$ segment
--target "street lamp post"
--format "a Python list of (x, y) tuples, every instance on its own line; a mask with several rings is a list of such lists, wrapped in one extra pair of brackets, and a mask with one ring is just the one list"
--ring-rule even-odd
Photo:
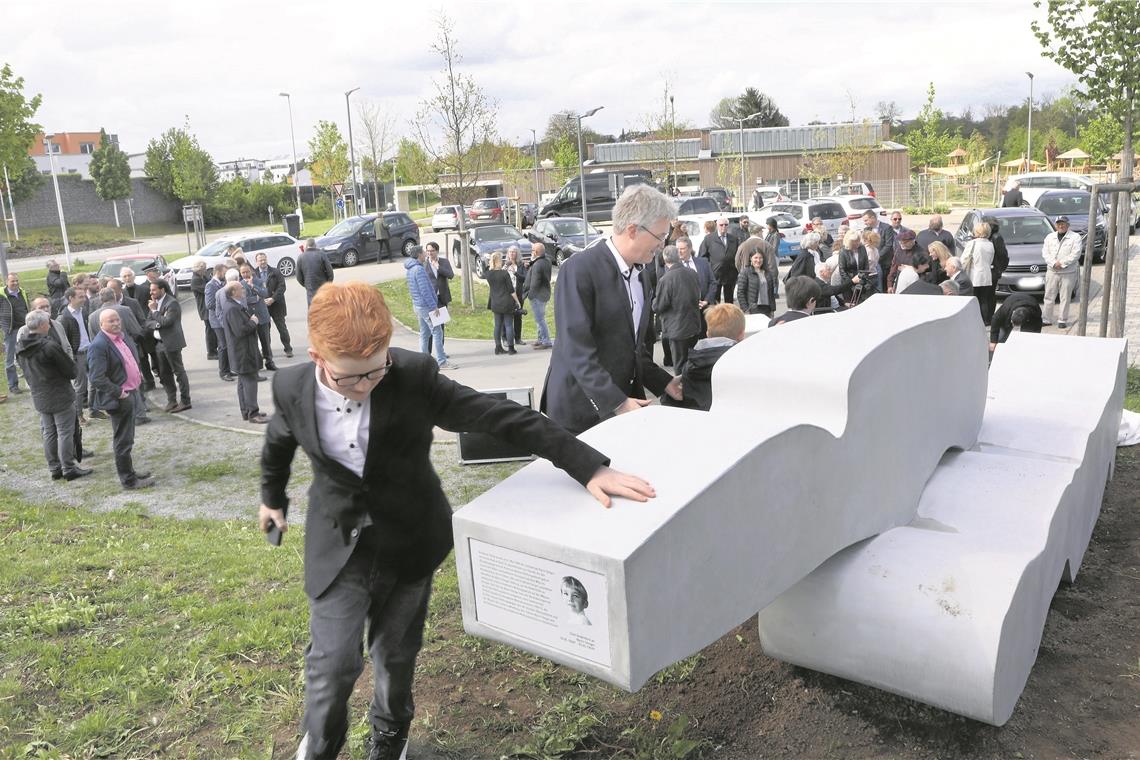
[(349, 98), (352, 93), (360, 89), (358, 86), (345, 92), (346, 104), (346, 108), (348, 119), (348, 130), (350, 153), (350, 171), (352, 182), (352, 189), (353, 201), (358, 207), (354, 212), (355, 213), (359, 210), (359, 205), (356, 174), (355, 156), (352, 129), (352, 122)]
[(540, 198), (540, 192), (538, 166), (538, 159), (536, 135), (536, 130), (531, 128), (532, 136), (532, 145), (534, 161), (534, 180), (535, 202), (537, 206)]
[(1025, 72), (1029, 79), (1028, 125), (1027, 128), (1027, 171), (1032, 172), (1032, 156), (1031, 149), (1032, 127), (1033, 93), (1033, 82), (1034, 76), (1032, 72)]
[(669, 97), (671, 116), (672, 144), (673, 162), (673, 181), (674, 187), (679, 189), (678, 182), (678, 176), (677, 163), (678, 165), (677, 151), (674, 97), (671, 93)]
[(746, 211), (745, 199), (745, 172), (744, 149), (744, 122), (762, 114), (760, 112), (756, 112), (745, 117), (732, 119), (738, 121), (739, 127), (740, 172), (741, 192), (741, 198), (742, 208)]
[(279, 96), (286, 98), (288, 108), (293, 159), (292, 167), (293, 169), (293, 184), (295, 191), (297, 213), (300, 213), (301, 206), (301, 202), (298, 179), (297, 156), (290, 94), (286, 92), (280, 92)]
[(583, 223), (588, 230), (587, 203), (584, 182), (584, 158), (582, 146), (582, 129), (581, 125), (582, 119), (592, 116), (605, 107), (599, 106), (576, 116), (578, 131), (578, 151), (580, 174), (580, 189)]
[(51, 135), (45, 135), (44, 142), (45, 149), (48, 155), (58, 214), (68, 270), (70, 271), (71, 267), (71, 257), (67, 230), (55, 166), (54, 155), (52, 148)]

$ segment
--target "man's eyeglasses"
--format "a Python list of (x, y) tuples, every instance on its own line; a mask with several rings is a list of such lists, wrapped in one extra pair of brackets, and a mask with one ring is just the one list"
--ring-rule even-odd
[(659, 244), (663, 244), (665, 241), (664, 236), (659, 236), (643, 225), (638, 225), (639, 229), (640, 229), (647, 233), (656, 240)]
[(342, 377), (336, 377), (326, 369), (326, 373), (329, 379), (338, 387), (349, 387), (354, 386), (363, 381), (376, 381), (382, 379), (390, 369), (392, 365), (392, 360), (389, 353), (384, 366), (366, 373), (340, 376)]

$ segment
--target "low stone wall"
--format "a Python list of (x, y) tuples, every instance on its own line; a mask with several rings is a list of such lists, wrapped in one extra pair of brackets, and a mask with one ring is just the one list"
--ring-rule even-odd
[[(66, 222), (70, 224), (100, 224), (113, 225), (115, 221), (113, 202), (101, 200), (95, 192), (94, 182), (74, 176), (59, 176), (58, 181)], [(180, 203), (166, 198), (151, 186), (147, 179), (132, 178), (134, 218), (136, 225), (180, 222)], [(45, 177), (39, 188), (28, 200), (16, 203), (15, 212), (17, 223), (21, 228), (35, 228), (57, 226), (59, 222), (53, 186), (50, 177)], [(118, 202), (120, 223), (129, 230), (130, 220), (126, 200)]]

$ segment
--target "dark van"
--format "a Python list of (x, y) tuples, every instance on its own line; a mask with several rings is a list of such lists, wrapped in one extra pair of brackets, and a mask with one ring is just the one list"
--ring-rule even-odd
[[(591, 223), (611, 220), (614, 203), (626, 186), (652, 182), (651, 172), (647, 170), (634, 169), (622, 171), (608, 171), (586, 174), (584, 180), (588, 216)], [(579, 177), (573, 177), (542, 208), (539, 214), (540, 218), (571, 216), (581, 217), (581, 182)]]

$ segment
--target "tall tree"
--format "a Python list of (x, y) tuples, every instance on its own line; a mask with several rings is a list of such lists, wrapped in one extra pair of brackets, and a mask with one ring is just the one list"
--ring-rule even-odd
[(1109, 115), (1101, 115), (1085, 124), (1080, 130), (1078, 138), (1079, 144), (1084, 151), (1090, 154), (1092, 162), (1098, 164), (1103, 164), (1114, 157), (1123, 147), (1123, 129), (1119, 120)]
[(37, 135), (42, 133), (42, 127), (33, 121), (43, 98), (38, 94), (28, 98), (24, 95), (24, 78), (15, 76), (7, 63), (0, 70), (0, 185), (3, 177), (2, 169), (6, 166), (11, 183), (13, 196), (18, 200), (28, 197), (40, 182), (40, 175), (28, 153)]
[(713, 129), (729, 129), (737, 127), (735, 120), (737, 99), (732, 97), (726, 97), (720, 99), (711, 111), (709, 117), (709, 122)]
[[(542, 137), (542, 142), (551, 146), (566, 137), (576, 143), (577, 139), (576, 111), (569, 109), (565, 109), (554, 113), (548, 119), (546, 129)], [(583, 123), (582, 128), (582, 137), (583, 145), (614, 142), (613, 136), (600, 133)]]
[(876, 116), (880, 122), (887, 122), (893, 127), (898, 126), (901, 122), (902, 112), (897, 102), (893, 101), (878, 101), (875, 107)]
[(120, 226), (116, 200), (129, 198), (132, 193), (129, 162), (126, 154), (121, 150), (116, 142), (110, 140), (105, 130), (101, 129), (100, 136), (100, 146), (92, 153), (89, 170), (94, 182), (96, 193), (103, 200), (112, 202), (116, 226)]
[(389, 112), (383, 110), (374, 103), (363, 101), (358, 104), (358, 118), (361, 124), (360, 137), (356, 146), (362, 156), (361, 162), (363, 172), (372, 178), (372, 193), (375, 203), (379, 204), (379, 186), (382, 182), (381, 173), (396, 143), (395, 117)]
[(212, 158), (199, 145), (196, 137), (190, 134), (187, 126), (183, 128), (170, 128), (157, 139), (153, 139), (148, 143), (144, 171), (158, 190), (169, 197), (186, 202), (202, 202), (217, 185), (217, 174)]
[(309, 141), (309, 159), (311, 163), (311, 171), (314, 181), (330, 191), (330, 205), (332, 202), (332, 186), (337, 183), (344, 183), (349, 175), (350, 167), (348, 146), (334, 122), (319, 120), (314, 135)]
[(935, 90), (933, 82), (928, 85), (927, 100), (910, 130), (903, 139), (909, 150), (912, 169), (916, 171), (926, 167), (945, 164), (946, 156), (954, 149), (955, 138), (942, 126), (943, 112), (934, 106)]
[[(1133, 135), (1137, 97), (1140, 90), (1140, 57), (1135, 53), (1140, 47), (1140, 3), (1114, 0), (1048, 0), (1046, 23), (1031, 22), (1031, 27), (1042, 47), (1042, 55), (1074, 73), (1079, 83), (1075, 91), (1121, 122), (1123, 135), (1122, 179), (1131, 180), (1133, 176)], [(1117, 337), (1123, 334), (1126, 290), (1127, 255), (1118, 256), (1110, 303), (1114, 311), (1110, 335)], [(1128, 231), (1131, 224), (1131, 203), (1120, 203), (1117, 225), (1117, 251), (1128, 251)], [(1043, 0), (1035, 0), (1035, 7), (1040, 8)]]
[(765, 127), (781, 127), (789, 125), (789, 120), (780, 111), (773, 100), (767, 95), (749, 86), (737, 99), (735, 114), (737, 120), (753, 114), (759, 114), (744, 122), (744, 128)]

